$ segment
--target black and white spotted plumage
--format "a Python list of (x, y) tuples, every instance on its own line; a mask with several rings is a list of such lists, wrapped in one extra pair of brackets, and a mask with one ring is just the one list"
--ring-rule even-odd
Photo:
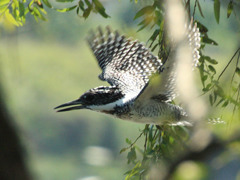
[(88, 40), (89, 44), (97, 60), (102, 72), (99, 76), (100, 79), (108, 82), (112, 85), (117, 86), (124, 92), (129, 91), (138, 93), (146, 84), (149, 80), (150, 76), (154, 73), (161, 67), (162, 63), (160, 59), (155, 56), (141, 43), (135, 40), (134, 42), (131, 38), (127, 38), (123, 35), (119, 35), (118, 31), (112, 32), (108, 26), (104, 34), (102, 28), (98, 28), (98, 32), (89, 36)]
[[(171, 47), (172, 50), (167, 60), (164, 60), (164, 65), (161, 59), (153, 55), (148, 48), (138, 41), (121, 35), (116, 31), (111, 31), (108, 26), (104, 31), (100, 28), (95, 32), (91, 32), (87, 40), (97, 60), (98, 64), (102, 71), (99, 77), (102, 81), (107, 81), (111, 86), (107, 87), (103, 86), (91, 89), (85, 93), (77, 100), (59, 106), (56, 108), (62, 108), (68, 106), (73, 106), (72, 107), (59, 110), (60, 111), (65, 111), (77, 109), (89, 109), (106, 113), (117, 116), (119, 118), (136, 122), (162, 124), (163, 122), (169, 123), (175, 121), (179, 121), (187, 117), (186, 113), (181, 107), (168, 103), (176, 97), (176, 77), (175, 64), (170, 55), (174, 53), (174, 47)], [(193, 68), (197, 65), (199, 57), (200, 38), (200, 34), (197, 26), (192, 24), (186, 29), (189, 45), (192, 49)]]

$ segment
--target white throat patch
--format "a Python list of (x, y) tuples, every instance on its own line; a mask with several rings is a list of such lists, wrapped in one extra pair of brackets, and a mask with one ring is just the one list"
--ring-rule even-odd
[(113, 107), (120, 106), (121, 106), (128, 102), (137, 97), (138, 93), (132, 91), (132, 92), (127, 93), (127, 94), (120, 99), (114, 102), (108, 104), (102, 105), (92, 105), (87, 107), (90, 108), (90, 109), (98, 111), (105, 110), (107, 111), (112, 110), (115, 108)]

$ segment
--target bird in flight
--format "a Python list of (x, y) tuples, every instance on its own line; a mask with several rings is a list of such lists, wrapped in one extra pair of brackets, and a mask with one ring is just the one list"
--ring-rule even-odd
[[(164, 61), (153, 55), (151, 51), (138, 41), (119, 34), (117, 31), (113, 31), (108, 27), (103, 30), (99, 27), (96, 32), (91, 32), (87, 40), (93, 52), (102, 71), (98, 79), (109, 82), (110, 86), (102, 86), (90, 89), (82, 95), (76, 100), (60, 105), (55, 108), (59, 112), (83, 109), (87, 109), (108, 114), (124, 120), (141, 123), (162, 125), (163, 124), (175, 124), (185, 122), (187, 118), (187, 114), (184, 109), (177, 105), (172, 104), (171, 102), (176, 96), (176, 80), (175, 63), (171, 59), (171, 54), (174, 50), (169, 54), (168, 59)], [(200, 37), (199, 28), (191, 23), (187, 29), (186, 27), (187, 38), (192, 51), (193, 66), (197, 65), (199, 57)]]

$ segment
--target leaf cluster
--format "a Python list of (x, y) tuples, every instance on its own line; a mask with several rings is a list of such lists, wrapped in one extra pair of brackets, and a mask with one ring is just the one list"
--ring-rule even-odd
[[(157, 165), (161, 161), (165, 161), (169, 163), (171, 162), (183, 152), (186, 147), (186, 142), (189, 138), (189, 131), (187, 128), (180, 126), (166, 126), (146, 125), (144, 129), (141, 132), (138, 138), (133, 142), (126, 138), (126, 142), (129, 146), (121, 150), (120, 153), (128, 151), (127, 160), (128, 164), (133, 164), (133, 168), (125, 173), (125, 180), (134, 179), (143, 179), (147, 178), (149, 174), (149, 170), (155, 165)], [(145, 137), (144, 146), (138, 146), (137, 143), (138, 139), (143, 135)]]
[[(65, 12), (70, 11), (74, 9), (76, 9), (76, 13), (81, 17), (86, 18), (84, 19), (88, 18), (91, 12), (98, 13), (103, 17), (106, 18), (110, 17), (105, 11), (105, 9), (101, 2), (98, 0), (91, 0), (93, 1), (85, 0), (79, 0), (77, 4), (68, 8), (61, 9), (57, 9), (57, 11), (61, 12)], [(56, 1), (64, 3), (68, 2), (72, 2), (74, 0), (58, 0)]]
[(154, 31), (148, 40), (148, 43), (150, 43), (149, 47), (153, 52), (157, 47), (158, 49), (158, 55), (160, 59), (166, 60), (168, 56), (170, 49), (168, 45), (169, 43), (164, 32), (165, 32), (165, 28), (164, 17), (165, 11), (164, 2), (162, 1), (154, 0), (152, 4), (153, 5), (148, 5), (139, 10), (136, 14), (134, 18), (134, 20), (136, 20), (141, 19), (139, 23), (138, 24), (139, 28), (138, 31), (140, 31), (146, 28), (149, 28)]
[(5, 23), (11, 24), (15, 26), (21, 26), (25, 23), (27, 14), (31, 14), (35, 19), (38, 22), (39, 19), (43, 21), (47, 21), (46, 15), (47, 13), (45, 9), (45, 6), (49, 8), (57, 11), (62, 13), (71, 11), (75, 9), (76, 9), (76, 13), (81, 17), (85, 18), (85, 19), (89, 16), (91, 12), (98, 13), (103, 17), (106, 18), (110, 17), (106, 12), (104, 7), (100, 1), (98, 0), (91, 0), (93, 1), (85, 0), (80, 0), (76, 2), (72, 0), (57, 0), (57, 2), (62, 3), (73, 3), (75, 4), (71, 6), (66, 8), (61, 9), (53, 7), (51, 3), (47, 0), (32, 0), (28, 2), (29, 1), (23, 0), (1, 0), (0, 3), (0, 20), (2, 19)]
[[(239, 80), (240, 76), (239, 63), (240, 53), (240, 49), (238, 49), (223, 70), (216, 79), (216, 70), (214, 66), (219, 63), (214, 59), (213, 59), (208, 56), (201, 55), (199, 69), (201, 80), (203, 87), (202, 92), (203, 90), (204, 94), (208, 93), (209, 95), (209, 101), (212, 107), (213, 106), (217, 106), (222, 105), (220, 106), (225, 107), (231, 104), (236, 108), (240, 109), (240, 100), (239, 96), (240, 92), (240, 84)], [(232, 60), (236, 59), (236, 63), (234, 69), (232, 73), (232, 77), (229, 85), (230, 89), (228, 89), (228, 93), (222, 88), (223, 84), (223, 83), (220, 82), (220, 79), (229, 66), (234, 61)]]

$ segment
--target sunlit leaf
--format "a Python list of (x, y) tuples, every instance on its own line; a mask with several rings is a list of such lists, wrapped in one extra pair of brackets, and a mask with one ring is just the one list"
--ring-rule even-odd
[(67, 12), (72, 10), (76, 8), (78, 6), (76, 5), (68, 8), (60, 9), (55, 9), (59, 12)]
[(229, 18), (232, 12), (233, 8), (233, 1), (231, 0), (228, 5), (227, 12), (227, 18)]
[(41, 13), (37, 7), (34, 7), (33, 9), (34, 15), (35, 15), (41, 19), (41, 20), (46, 21), (48, 20), (41, 14)]
[(10, 0), (1, 0), (0, 2), (0, 6), (2, 6), (6, 5), (10, 3)]
[(0, 6), (0, 13), (5, 13), (3, 12), (7, 9), (7, 5), (3, 6)]
[(214, 0), (214, 12), (215, 18), (217, 23), (219, 23), (220, 15), (220, 0)]
[(149, 14), (153, 12), (155, 8), (152, 6), (147, 6), (143, 8), (137, 12), (134, 18), (135, 19), (136, 19), (146, 14)]
[(13, 16), (12, 13), (11, 15), (8, 8), (5, 12), (5, 16), (8, 21), (13, 24), (17, 26), (19, 26), (19, 24)]
[(75, 0), (56, 0), (56, 2), (66, 3), (65, 2), (67, 3), (68, 2), (73, 2)]

